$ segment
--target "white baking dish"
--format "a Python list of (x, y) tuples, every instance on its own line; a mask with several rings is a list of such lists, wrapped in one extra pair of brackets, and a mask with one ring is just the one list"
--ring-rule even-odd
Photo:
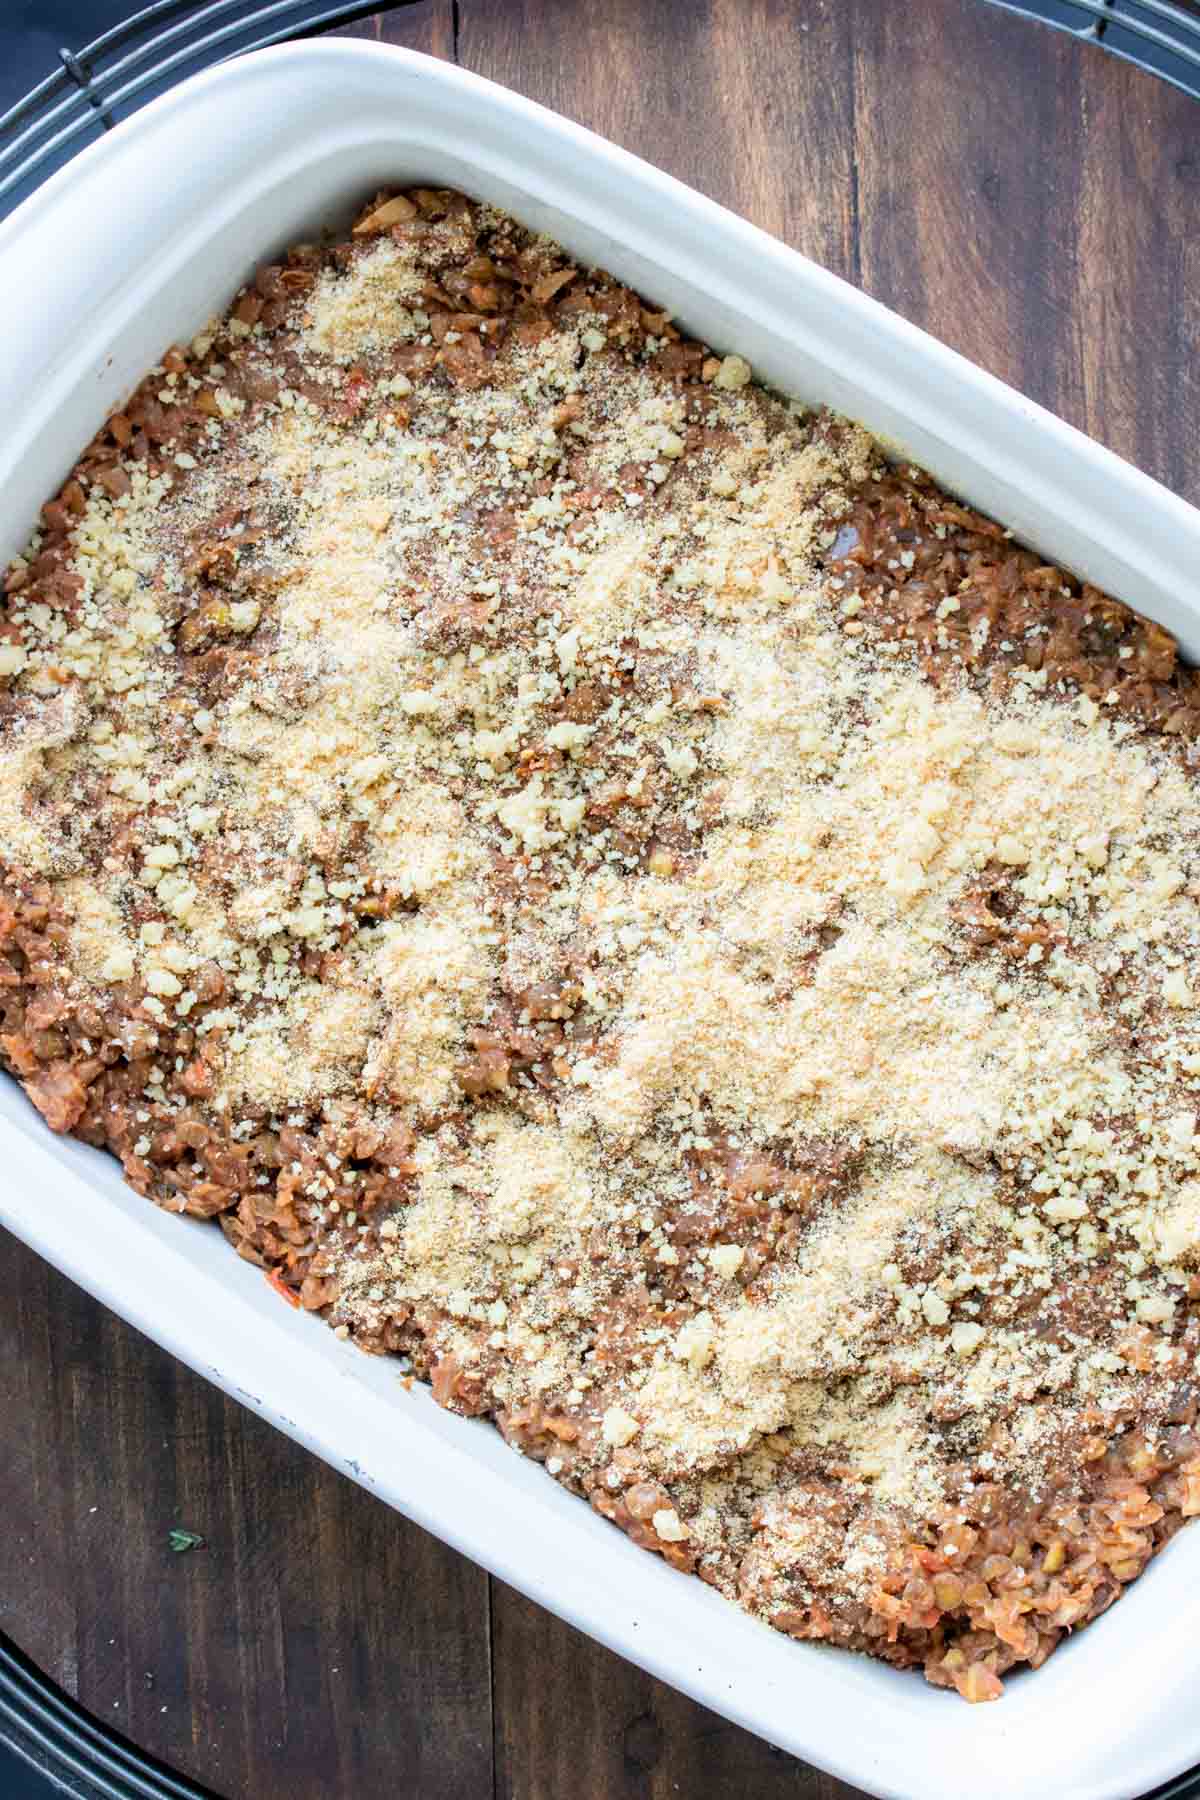
[[(883, 308), (699, 195), (561, 118), (448, 65), (380, 46), (330, 41), (272, 49), (191, 80), (82, 154), (0, 227), (5, 296), (0, 303), (0, 555), (14, 551), (81, 446), (167, 343), (196, 329), (264, 255), (345, 217), (376, 184), (420, 180), (459, 185), (554, 233), (582, 258), (608, 266), (721, 348), (739, 350), (781, 388), (852, 414), (1031, 541), (1160, 620), (1200, 652), (1200, 513)], [(719, 1712), (876, 1794), (921, 1799), (1129, 1800), (1200, 1759), (1196, 1634), (1188, 1602), (1200, 1588), (1200, 1528), (1183, 1534), (1115, 1610), (989, 1707), (972, 1708), (870, 1661), (789, 1642), (641, 1551), (504, 1446), (490, 1427), (457, 1419), (400, 1386), (395, 1367), (345, 1348), (319, 1323), (290, 1311), (212, 1228), (171, 1219), (126, 1190), (111, 1159), (50, 1135), (13, 1082), (0, 1081), (0, 1219), (123, 1316), (338, 1467), (532, 1597)]]

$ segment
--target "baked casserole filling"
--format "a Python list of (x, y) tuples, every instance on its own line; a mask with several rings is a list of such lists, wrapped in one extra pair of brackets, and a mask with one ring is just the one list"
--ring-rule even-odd
[(423, 188), (374, 198), (344, 243), (302, 246), (258, 272), (224, 317), (170, 352), (89, 446), (7, 575), (0, 651), (0, 1052), (50, 1126), (116, 1153), (132, 1185), (165, 1209), (211, 1219), (280, 1292), (367, 1350), (400, 1354), (447, 1408), (492, 1417), (508, 1441), (635, 1539), (787, 1633), (866, 1651), (979, 1701), (1107, 1607), (1200, 1502), (1196, 1369), (1200, 1292), (1200, 688), (1165, 631), (1043, 560), (847, 422), (764, 391), (744, 359), (688, 340), (666, 314), (487, 205)]

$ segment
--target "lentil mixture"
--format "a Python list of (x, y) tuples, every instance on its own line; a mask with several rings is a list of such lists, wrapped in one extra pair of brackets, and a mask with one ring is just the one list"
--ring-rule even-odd
[(1044, 561), (843, 421), (764, 392), (742, 358), (690, 341), (657, 309), (491, 208), (422, 188), (374, 198), (345, 243), (301, 246), (259, 271), (223, 318), (171, 350), (87, 449), (7, 573), (0, 637), (0, 1052), (50, 1126), (111, 1150), (149, 1200), (218, 1225), (279, 1291), (367, 1350), (402, 1355), (446, 1408), (493, 1418), (506, 1439), (633, 1538), (787, 1633), (869, 1652), (978, 1702), (1107, 1608), (1200, 1502), (1196, 1358), (1200, 1327), (1199, 689), (1167, 633)]

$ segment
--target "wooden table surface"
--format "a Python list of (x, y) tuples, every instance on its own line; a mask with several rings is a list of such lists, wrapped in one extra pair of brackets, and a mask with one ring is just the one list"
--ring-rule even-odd
[[(231, 1402), (103, 1310), (14, 1241), (0, 1235), (0, 1626), (92, 1711), (229, 1800), (669, 1800), (852, 1800), (853, 1790), (796, 1762), (641, 1674), (488, 1577)], [(423, 0), (351, 30), (446, 56), (568, 114), (680, 176), (872, 293), (1192, 499), (1200, 500), (1200, 106), (1095, 49), (967, 0)], [(173, 1556), (165, 1536), (177, 1524), (204, 1534), (206, 1548)], [(797, 1705), (803, 1705), (802, 1651), (797, 1652)]]

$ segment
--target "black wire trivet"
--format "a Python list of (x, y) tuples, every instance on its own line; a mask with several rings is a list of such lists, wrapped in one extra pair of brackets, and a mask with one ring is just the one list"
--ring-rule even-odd
[[(80, 149), (186, 76), (248, 51), (380, 12), (380, 0), (340, 5), (324, 0), (157, 0), (77, 50), (58, 49), (58, 66), (0, 118), (0, 218)], [(73, 1800), (216, 1800), (88, 1715), (0, 1634), (0, 1743), (35, 1780), (41, 1776), (45, 1793)], [(987, 0), (992, 4), (1093, 42), (1200, 100), (1200, 9), (1187, 11), (1170, 0)], [(1193, 1769), (1145, 1796), (1142, 1800), (1200, 1800), (1200, 1769)]]
[(46, 1796), (61, 1795), (73, 1800), (218, 1800), (215, 1796), (167, 1768), (91, 1716), (65, 1695), (21, 1652), (0, 1634), (0, 1743), (11, 1753), (12, 1767), (28, 1773), (30, 1786), (40, 1777)]
[[(0, 216), (7, 212), (80, 149), (183, 78), (237, 55), (388, 9), (382, 1), (332, 4), (327, 0), (207, 0), (156, 0), (79, 49), (60, 48), (57, 67), (0, 118)], [(392, 5), (412, 4), (415, 0), (391, 0)]]
[(1112, 53), (1164, 79), (1196, 98), (1200, 98), (1200, 12), (1195, 5), (1183, 6), (1168, 0), (989, 0), (993, 5), (1043, 22), (1083, 39), (1094, 41)]

